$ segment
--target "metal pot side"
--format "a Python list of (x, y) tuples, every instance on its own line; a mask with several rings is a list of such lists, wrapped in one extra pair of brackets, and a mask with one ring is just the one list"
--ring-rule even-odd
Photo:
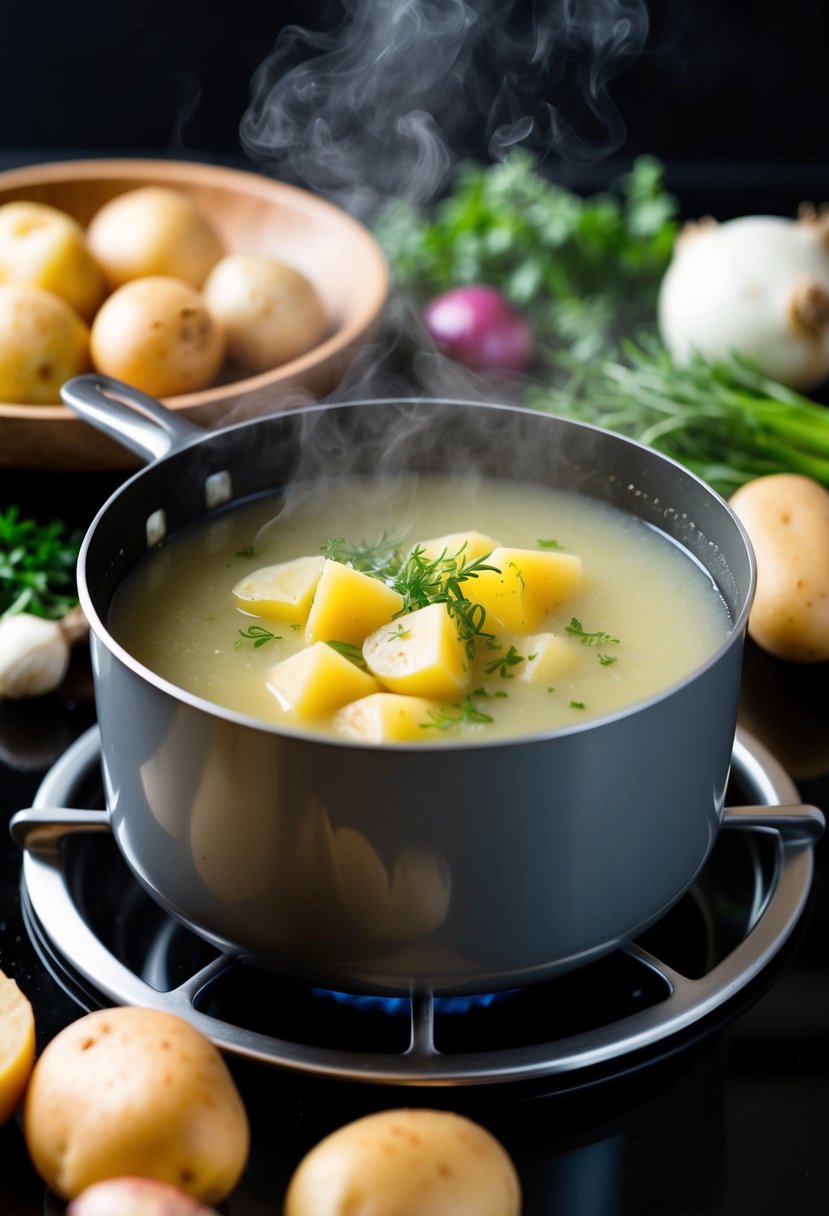
[[(719, 828), (735, 728), (743, 638), (754, 586), (754, 560), (741, 526), (722, 500), (685, 470), (646, 448), (590, 427), (521, 410), (464, 403), (390, 401), (303, 409), (195, 438), (134, 477), (105, 505), (86, 538), (80, 564), (81, 596), (90, 619), (107, 802), (116, 839), (131, 869), (159, 902), (202, 936), (263, 966), (346, 991), (486, 991), (533, 982), (585, 963), (635, 936), (680, 898), (705, 862)], [(602, 497), (660, 527), (708, 569), (728, 605), (735, 626), (723, 647), (701, 670), (663, 694), (617, 715), (535, 738), (468, 746), (365, 747), (279, 732), (182, 694), (137, 665), (106, 631), (108, 604), (125, 573), (147, 548), (147, 519), (162, 517), (169, 532), (206, 513), (205, 489), (226, 474), (233, 501), (279, 485), (294, 474), (319, 478), (353, 469), (446, 469), (460, 451), (466, 464), (486, 475), (531, 478)]]

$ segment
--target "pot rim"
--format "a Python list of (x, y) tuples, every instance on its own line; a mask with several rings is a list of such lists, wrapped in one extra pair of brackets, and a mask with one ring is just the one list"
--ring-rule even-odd
[[(522, 735), (425, 741), (372, 743), (324, 735), (248, 715), (190, 692), (146, 667), (112, 636), (97, 610), (86, 577), (87, 555), (100, 522), (118, 499), (130, 492), (134, 483), (178, 455), (225, 434), (259, 426), (283, 415), (270, 414), (207, 430), (192, 424), (192, 436), (177, 439), (170, 451), (134, 473), (109, 496), (96, 513), (83, 538), (77, 562), (79, 600), (93, 635), (121, 663), (160, 692), (191, 708), (234, 725), (311, 746), (384, 753), (398, 752), (423, 754), (533, 746), (583, 733), (598, 731), (628, 717), (644, 713), (677, 694), (682, 689), (698, 680), (744, 637), (755, 592), (757, 572), (755, 554), (746, 529), (727, 501), (699, 476), (673, 458), (634, 439), (584, 421), (551, 415), (527, 407), (469, 399), (419, 396), (415, 397), (386, 397), (307, 404), (285, 411), (293, 416), (370, 406), (436, 404), (506, 412), (554, 420), (570, 429), (602, 435), (604, 442), (610, 441), (641, 451), (646, 459), (670, 466), (701, 488), (731, 522), (741, 540), (748, 564), (749, 584), (739, 612), (718, 648), (704, 661), (680, 679), (654, 693), (617, 710), (568, 725)], [(697, 560), (687, 547), (663, 531), (691, 560)]]

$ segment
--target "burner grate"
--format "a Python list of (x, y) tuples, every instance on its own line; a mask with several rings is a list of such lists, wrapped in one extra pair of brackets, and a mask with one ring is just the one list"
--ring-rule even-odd
[[(218, 952), (161, 910), (132, 878), (110, 834), (98, 780), (99, 742), (95, 727), (76, 742), (45, 777), (32, 809), (16, 815), (11, 829), (24, 848), (21, 888), (26, 925), (40, 956), (55, 977), (85, 1009), (115, 1002), (161, 1008), (188, 1018), (223, 1050), (305, 1075), (403, 1085), (466, 1085), (554, 1077), (593, 1069), (664, 1046), (726, 1008), (763, 973), (791, 935), (806, 904), (812, 880), (812, 847), (824, 827), (820, 811), (796, 805), (798, 792), (773, 758), (747, 734), (738, 734), (732, 762), (732, 784), (755, 805), (730, 809), (704, 872), (672, 911), (637, 941), (590, 965), (453, 1017), (427, 992), (402, 999), (408, 1016), (389, 1016), (384, 1010), (350, 1008)], [(91, 809), (64, 810), (79, 802)]]

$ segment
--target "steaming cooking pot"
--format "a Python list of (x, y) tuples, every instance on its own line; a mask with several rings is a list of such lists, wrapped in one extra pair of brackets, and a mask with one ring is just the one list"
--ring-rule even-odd
[[(106, 800), (112, 829), (129, 867), (156, 900), (205, 939), (262, 965), (343, 991), (482, 992), (529, 983), (588, 962), (639, 934), (682, 895), (705, 862), (720, 826), (735, 727), (742, 649), (756, 573), (746, 533), (724, 502), (694, 475), (651, 449), (590, 426), (511, 407), (441, 400), (384, 400), (308, 407), (206, 432), (123, 385), (92, 374), (68, 382), (63, 398), (74, 411), (151, 462), (106, 501), (89, 529), (79, 559), (79, 596), (89, 619)], [(488, 742), (372, 746), (292, 733), (203, 701), (143, 668), (111, 635), (106, 624), (113, 594), (150, 545), (230, 503), (282, 487), (291, 477), (318, 478), (340, 471), (449, 471), (459, 452), (481, 474), (563, 486), (614, 504), (667, 533), (709, 572), (729, 609), (734, 627), (712, 658), (682, 681), (620, 713), (531, 737)]]

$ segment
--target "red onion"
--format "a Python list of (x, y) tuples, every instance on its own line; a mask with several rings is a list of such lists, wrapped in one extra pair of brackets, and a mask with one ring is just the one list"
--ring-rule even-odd
[(424, 309), (423, 320), (429, 334), (439, 349), (449, 357), (474, 370), (487, 371), (522, 372), (529, 366), (533, 352), (533, 335), (529, 324), (506, 300), (496, 288), (484, 285), (470, 285), (453, 289), (433, 299)]

